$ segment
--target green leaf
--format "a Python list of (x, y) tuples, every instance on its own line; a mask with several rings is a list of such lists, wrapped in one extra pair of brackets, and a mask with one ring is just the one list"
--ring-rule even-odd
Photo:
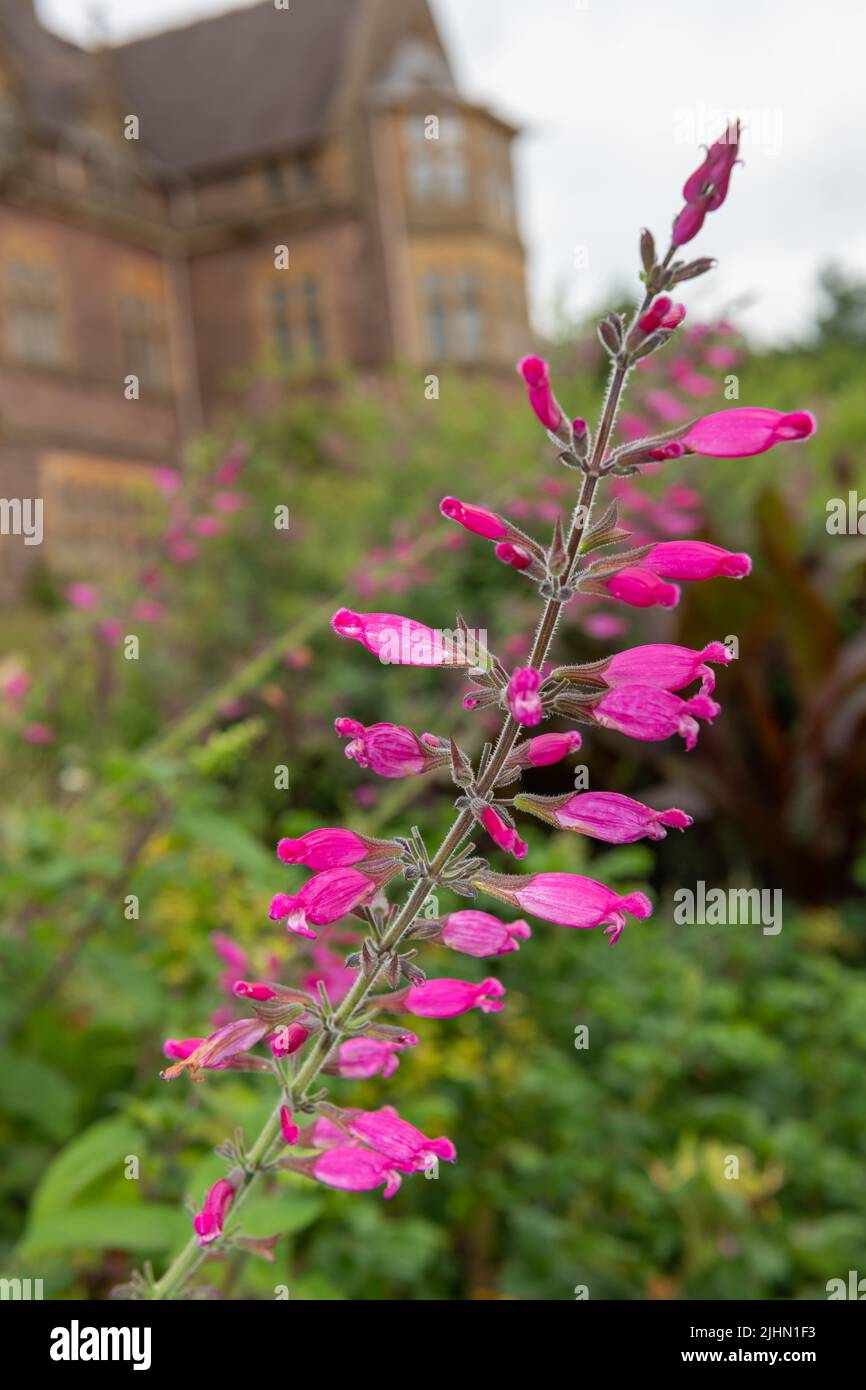
[(67, 1079), (53, 1067), (43, 1061), (4, 1049), (0, 1053), (0, 1109), (12, 1116), (33, 1121), (40, 1130), (59, 1142), (67, 1135), (74, 1125), (76, 1104), (74, 1091)]
[(251, 835), (247, 833), (237, 821), (214, 812), (198, 810), (182, 810), (175, 819), (177, 828), (196, 842), (225, 854), (232, 864), (255, 884), (275, 891), (284, 881), (284, 875), (274, 857)]
[(63, 1212), (52, 1212), (29, 1229), (16, 1253), (23, 1260), (30, 1260), (50, 1254), (67, 1251), (116, 1249), (147, 1253), (158, 1252), (173, 1248), (190, 1233), (189, 1217), (175, 1206), (152, 1203), (131, 1205), (105, 1203), (79, 1207)]
[(261, 1236), (294, 1234), (308, 1227), (318, 1219), (323, 1207), (323, 1200), (317, 1196), (291, 1193), (286, 1195), (254, 1199), (244, 1206), (239, 1214), (239, 1221), (243, 1235)]
[(124, 1120), (115, 1118), (99, 1122), (88, 1128), (61, 1151), (45, 1171), (37, 1187), (31, 1207), (31, 1224), (41, 1223), (53, 1213), (62, 1211), (70, 1206), (74, 1198), (92, 1182), (113, 1167), (119, 1168), (126, 1156), (131, 1153), (140, 1154), (143, 1141), (141, 1132)]

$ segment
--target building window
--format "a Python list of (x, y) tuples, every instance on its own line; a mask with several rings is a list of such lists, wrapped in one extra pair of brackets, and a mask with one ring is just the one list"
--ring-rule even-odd
[(279, 357), (289, 363), (296, 355), (320, 362), (326, 357), (326, 342), (319, 284), (313, 276), (306, 273), (299, 285), (276, 285), (271, 289), (270, 308), (272, 339)]
[(424, 276), (422, 284), (423, 315), (426, 329), (427, 347), (434, 359), (467, 361), (481, 358), (485, 344), (485, 329), (480, 281), (478, 274), (473, 271), (465, 271), (451, 276), (432, 270)]
[(155, 389), (165, 389), (169, 383), (168, 348), (164, 323), (159, 304), (153, 300), (136, 294), (123, 294), (119, 302), (121, 332), (126, 372), (137, 376), (141, 385)]
[(52, 268), (23, 262), (13, 262), (7, 266), (6, 284), (7, 341), (10, 354), (21, 362), (44, 366), (56, 366), (62, 363), (64, 356), (58, 275)]
[(406, 124), (408, 173), (411, 196), (415, 202), (426, 204), (437, 202), (458, 205), (466, 200), (468, 189), (468, 173), (465, 149), (465, 126), (460, 116), (449, 114), (438, 118), (438, 125), (434, 126), (423, 116), (408, 117)]
[(513, 179), (510, 151), (507, 139), (497, 130), (487, 129), (484, 134), (483, 147), (483, 155), (485, 174), (486, 203), (498, 222), (513, 223), (515, 213)]

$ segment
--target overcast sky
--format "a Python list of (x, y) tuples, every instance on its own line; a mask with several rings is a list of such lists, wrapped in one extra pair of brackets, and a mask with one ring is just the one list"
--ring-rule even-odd
[[(866, 274), (866, 186), (863, 145), (866, 110), (862, 67), (866, 38), (866, 9), (861, 0), (702, 0), (431, 0), (465, 93), (490, 105), (523, 127), (517, 158), (523, 229), (530, 256), (531, 287), (537, 318), (545, 323), (559, 301), (577, 311), (596, 305), (606, 289), (635, 273), (637, 229), (645, 223), (665, 237), (685, 178), (699, 160), (698, 145), (719, 133), (726, 113), (742, 113), (749, 126), (727, 204), (708, 219), (694, 251), (719, 257), (716, 274), (685, 288), (695, 312), (749, 297), (749, 306), (739, 318), (757, 332), (776, 339), (800, 333), (811, 320), (816, 269), (833, 258)], [(229, 0), (50, 0), (36, 0), (43, 22), (78, 41), (93, 35), (93, 13), (98, 9), (115, 41), (231, 8)]]

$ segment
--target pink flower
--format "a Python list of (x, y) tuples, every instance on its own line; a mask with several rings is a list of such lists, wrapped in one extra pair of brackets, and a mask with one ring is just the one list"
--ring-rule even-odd
[(686, 307), (679, 303), (675, 304), (668, 296), (661, 296), (655, 300), (647, 311), (638, 321), (638, 326), (644, 334), (651, 334), (659, 328), (674, 329), (682, 322), (686, 315)]
[(567, 732), (544, 734), (519, 743), (514, 748), (508, 759), (509, 766), (530, 767), (539, 767), (552, 765), (580, 749), (583, 737), (576, 731)]
[(531, 938), (531, 929), (522, 918), (506, 924), (489, 913), (472, 909), (465, 909), (450, 914), (445, 918), (438, 941), (454, 950), (477, 958), (508, 953), (518, 950), (521, 941)]
[(677, 734), (684, 738), (688, 752), (696, 745), (699, 731), (698, 719), (704, 719), (711, 722), (720, 712), (720, 706), (703, 693), (684, 701), (670, 692), (646, 685), (635, 684), (617, 688), (604, 695), (589, 712), (593, 720), (602, 727), (616, 730), (641, 741), (660, 741)]
[(234, 982), (231, 988), (234, 995), (240, 998), (249, 998), (256, 1002), (264, 1002), (278, 997), (277, 991), (267, 984), (258, 982), (254, 983), (239, 980)]
[(689, 453), (722, 458), (755, 456), (778, 444), (805, 439), (814, 434), (817, 427), (814, 415), (806, 410), (786, 414), (768, 408), (742, 407), (717, 412), (696, 421), (681, 438)]
[(311, 948), (315, 967), (304, 977), (304, 987), (315, 994), (320, 980), (327, 989), (329, 998), (333, 1004), (339, 1003), (354, 983), (356, 978), (355, 972), (345, 966), (341, 957), (319, 942)]
[(98, 631), (101, 641), (108, 646), (114, 646), (119, 640), (123, 633), (123, 626), (120, 620), (116, 619), (107, 619), (99, 624)]
[(242, 977), (249, 964), (249, 958), (245, 950), (224, 933), (218, 931), (211, 934), (210, 940), (214, 949), (225, 964), (227, 968), (221, 979), (222, 988), (231, 992), (236, 981)]
[(84, 583), (70, 583), (65, 590), (66, 597), (70, 605), (82, 611), (88, 611), (98, 606), (100, 602), (100, 593), (94, 586)]
[(354, 1113), (348, 1124), (350, 1133), (406, 1172), (428, 1169), (438, 1158), (453, 1163), (458, 1155), (454, 1144), (446, 1137), (431, 1139), (400, 1117), (394, 1107), (386, 1106), (375, 1111)]
[(352, 739), (344, 751), (347, 758), (355, 760), (361, 767), (370, 769), (378, 775), (387, 778), (398, 778), (423, 773), (443, 766), (448, 760), (448, 752), (433, 735), (427, 734), (418, 737), (405, 727), (388, 723), (379, 723), (366, 727), (356, 721), (342, 717), (335, 720), (335, 729), (339, 736)]
[(280, 1109), (280, 1126), (283, 1139), (286, 1145), (292, 1145), (296, 1144), (300, 1134), (300, 1129), (293, 1121), (292, 1113), (288, 1106), (282, 1105)]
[(392, 842), (376, 840), (342, 828), (323, 828), (307, 832), (298, 839), (282, 838), (277, 845), (277, 855), (282, 862), (302, 864), (316, 870), (354, 865), (374, 852), (394, 856), (400, 853), (399, 847)]
[(163, 615), (163, 606), (155, 600), (146, 599), (135, 602), (132, 612), (134, 618), (139, 621), (149, 623), (159, 621)]
[(381, 1039), (365, 1037), (352, 1038), (340, 1045), (337, 1051), (335, 1071), (339, 1076), (359, 1080), (366, 1080), (378, 1075), (386, 1079), (392, 1075), (399, 1065), (398, 1053), (408, 1046), (417, 1046), (418, 1040), (414, 1033), (405, 1033), (401, 1039)]
[(244, 495), (230, 491), (221, 491), (214, 494), (213, 505), (215, 510), (224, 514), (237, 512), (246, 506)]
[(456, 1016), (477, 1007), (484, 1013), (500, 1011), (503, 1007), (501, 1000), (506, 992), (504, 987), (497, 979), (489, 978), (477, 984), (450, 978), (429, 979), (422, 985), (412, 985), (401, 998), (402, 1009), (417, 1017), (434, 1018), (448, 1018)]
[(684, 829), (692, 824), (692, 818), (675, 808), (665, 811), (656, 811), (629, 797), (617, 793), (588, 792), (556, 797), (535, 797), (531, 795), (520, 795), (515, 798), (515, 808), (536, 815), (561, 829), (571, 830), (613, 844), (628, 844), (646, 837), (657, 841), (666, 837), (666, 826)]
[(368, 902), (377, 890), (377, 882), (354, 868), (348, 867), (325, 870), (307, 881), (297, 895), (277, 894), (272, 900), (269, 913), (272, 920), (286, 920), (287, 930), (310, 939), (316, 939), (316, 934), (309, 926), (322, 926), (338, 920), (359, 905)]
[(399, 1188), (402, 1180), (400, 1172), (388, 1158), (369, 1149), (350, 1146), (341, 1146), (325, 1150), (313, 1160), (310, 1171), (317, 1181), (333, 1188), (349, 1191), (368, 1191), (384, 1185), (386, 1199), (392, 1197)]
[(533, 555), (525, 548), (507, 541), (502, 541), (495, 548), (495, 556), (503, 563), (520, 571), (530, 568), (534, 561)]
[(644, 608), (659, 606), (666, 608), (675, 607), (680, 600), (680, 590), (676, 585), (663, 582), (656, 574), (640, 565), (630, 565), (602, 581), (612, 597), (633, 607)]
[(519, 838), (514, 828), (508, 825), (493, 806), (486, 806), (478, 818), (498, 847), (520, 859), (525, 858), (528, 848), (527, 844)]
[[(712, 662), (727, 665), (733, 658), (727, 647), (721, 642), (713, 642), (698, 650), (670, 644), (649, 644), (625, 650), (592, 668), (608, 687), (639, 684), (650, 685), (670, 691), (676, 691), (700, 678), (702, 682), (702, 694), (711, 694), (715, 687), (715, 674), (707, 663)], [(576, 679), (580, 679), (577, 667), (574, 673)]]
[(535, 356), (526, 356), (518, 364), (518, 370), (528, 388), (530, 404), (540, 422), (549, 430), (555, 433), (559, 428), (563, 420), (563, 413), (552, 391), (550, 384), (548, 363), (542, 358)]
[(46, 745), (52, 742), (54, 737), (53, 730), (46, 724), (32, 721), (25, 726), (22, 736), (27, 743), (36, 746)]
[(279, 1058), (291, 1055), (298, 1051), (305, 1043), (310, 1035), (309, 1029), (302, 1023), (298, 1021), (290, 1024), (283, 1025), (271, 1034), (268, 1040), (273, 1056)]
[(248, 458), (248, 451), (244, 445), (235, 445), (230, 448), (224, 457), (215, 474), (215, 481), (221, 487), (231, 488), (236, 483)]
[(343, 607), (335, 613), (330, 624), (339, 635), (359, 641), (384, 664), (402, 664), (418, 666), (454, 666), (463, 667), (476, 664), (476, 659), (467, 649), (467, 643), (460, 631), (435, 630), (412, 619), (389, 613), (360, 614)]
[(32, 677), (22, 668), (16, 667), (3, 678), (0, 688), (5, 698), (12, 704), (19, 704), (30, 690), (32, 683)]
[(709, 543), (694, 541), (669, 541), (656, 544), (642, 559), (641, 565), (664, 579), (673, 580), (704, 580), (719, 577), (741, 578), (750, 573), (752, 562), (746, 553), (734, 553)]
[(164, 495), (169, 496), (176, 494), (179, 490), (181, 485), (181, 477), (177, 471), (166, 467), (156, 467), (152, 473), (152, 478), (155, 485)]
[(581, 929), (588, 929), (604, 924), (612, 944), (619, 938), (626, 921), (626, 913), (641, 919), (652, 915), (652, 905), (644, 893), (636, 892), (623, 896), (605, 885), (590, 878), (570, 873), (539, 873), (522, 877), (495, 874), (485, 870), (473, 882), (485, 892), (544, 919), (558, 924)]
[(234, 1198), (234, 1190), (230, 1182), (225, 1179), (220, 1179), (210, 1189), (206, 1196), (202, 1209), (193, 1219), (194, 1230), (199, 1239), (199, 1246), (206, 1246), (222, 1236), (225, 1218)]
[(200, 537), (211, 538), (223, 534), (225, 530), (225, 522), (219, 518), (208, 515), (203, 515), (192, 520), (192, 528)]
[(455, 521), (467, 530), (488, 540), (499, 540), (509, 535), (510, 529), (500, 516), (487, 509), (466, 504), (453, 497), (446, 497), (440, 504), (440, 512), (447, 518)]
[(722, 205), (727, 195), (729, 179), (738, 157), (740, 130), (739, 120), (729, 124), (725, 131), (709, 149), (703, 162), (687, 180), (683, 188), (683, 196), (687, 204), (695, 203), (699, 199), (705, 199), (707, 211), (713, 211)]
[(515, 668), (510, 678), (507, 689), (507, 700), (512, 717), (519, 723), (528, 726), (538, 725), (542, 717), (542, 702), (537, 693), (542, 683), (542, 678), (539, 671), (531, 667)]
[(164, 1079), (173, 1079), (187, 1068), (194, 1077), (198, 1070), (216, 1068), (260, 1041), (272, 1026), (259, 1019), (240, 1019), (227, 1024), (217, 1030), (161, 1074)]

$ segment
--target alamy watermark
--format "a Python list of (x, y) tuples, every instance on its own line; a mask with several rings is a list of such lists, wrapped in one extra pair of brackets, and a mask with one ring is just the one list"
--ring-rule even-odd
[(674, 893), (673, 921), (678, 925), (762, 925), (764, 935), (777, 935), (782, 929), (782, 889), (736, 888), (708, 888), (704, 880), (698, 880), (694, 888), (679, 888)]
[(0, 498), (0, 535), (7, 536), (12, 535), (23, 536), (25, 545), (31, 546), (41, 545), (43, 540), (43, 498)]

